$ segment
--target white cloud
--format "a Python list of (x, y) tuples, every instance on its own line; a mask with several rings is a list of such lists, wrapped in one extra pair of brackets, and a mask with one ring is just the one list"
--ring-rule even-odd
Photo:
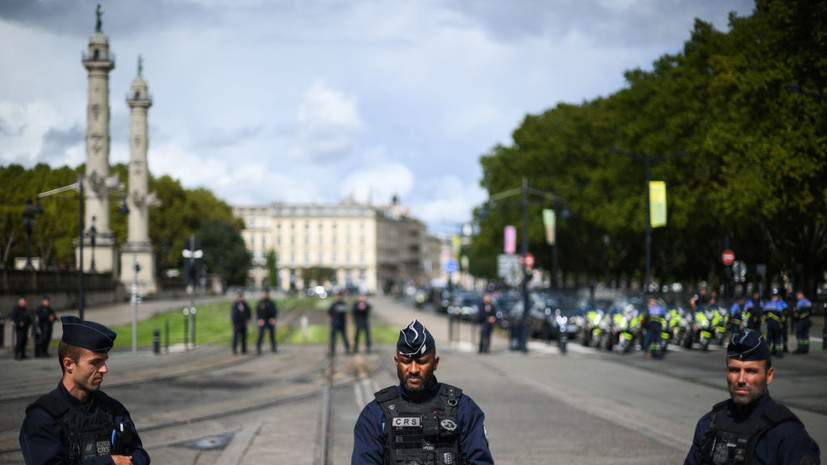
[[(35, 100), (24, 104), (7, 101), (0, 101), (0, 138), (3, 148), (0, 152), (0, 163), (7, 164), (16, 163), (28, 166), (36, 163), (43, 150), (47, 133), (52, 129), (65, 130), (69, 129), (68, 122), (51, 102), (40, 100)], [(77, 163), (84, 161), (82, 159), (71, 160)]]
[(388, 204), (393, 195), (397, 195), (404, 201), (414, 187), (414, 174), (405, 164), (385, 162), (355, 170), (347, 174), (342, 181), (339, 194), (342, 198), (351, 197), (358, 201), (365, 202), (370, 201), (374, 204)]
[(359, 116), (357, 100), (354, 96), (339, 92), (329, 87), (322, 79), (314, 83), (304, 94), (297, 113), (297, 131), (295, 144), (289, 151), (290, 158), (311, 162), (321, 162), (349, 154), (355, 144), (355, 135), (363, 124)]

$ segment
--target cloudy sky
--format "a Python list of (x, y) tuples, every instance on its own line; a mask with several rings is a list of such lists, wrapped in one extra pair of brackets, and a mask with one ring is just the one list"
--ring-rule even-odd
[[(272, 202), (334, 202), (346, 197), (385, 205), (394, 194), (435, 232), (453, 231), (486, 196), (480, 186), (479, 157), (496, 144), (511, 144), (510, 135), (527, 113), (538, 113), (561, 102), (578, 103), (615, 92), (624, 86), (623, 71), (638, 67), (649, 69), (657, 56), (680, 51), (698, 17), (725, 31), (729, 11), (748, 16), (754, 5), (750, 0), (102, 0), (103, 27), (117, 66), (110, 74), (111, 163), (128, 162), (129, 110), (124, 100), (137, 71), (137, 55), (144, 56), (143, 74), (154, 102), (149, 114), (149, 167), (154, 175), (169, 174), (190, 188), (205, 187), (232, 205), (254, 205)], [(75, 166), (85, 161), (87, 74), (80, 61), (95, 27), (95, 0), (1, 0), (0, 13), (0, 164)]]

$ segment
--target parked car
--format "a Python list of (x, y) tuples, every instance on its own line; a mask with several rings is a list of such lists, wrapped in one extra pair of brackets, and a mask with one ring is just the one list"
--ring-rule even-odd
[(448, 309), (448, 313), (454, 316), (454, 317), (472, 321), (476, 321), (479, 313), (479, 304), (481, 300), (477, 294), (473, 292), (463, 292), (456, 295), (451, 305)]

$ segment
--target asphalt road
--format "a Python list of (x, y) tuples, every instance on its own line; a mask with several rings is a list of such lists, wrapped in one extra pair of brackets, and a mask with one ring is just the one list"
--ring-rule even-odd
[[(497, 464), (655, 464), (681, 463), (688, 449), (697, 419), (726, 395), (723, 353), (716, 346), (709, 352), (673, 350), (662, 360), (644, 359), (640, 353), (624, 355), (601, 352), (571, 341), (566, 356), (542, 342), (531, 342), (528, 354), (510, 351), (500, 334), (495, 338), (491, 354), (478, 355), (474, 349), (475, 334), (468, 323), (454, 329), (455, 342), (449, 342), (446, 318), (389, 298), (374, 297), (375, 321), (401, 326), (418, 317), (436, 337), (440, 360), (437, 379), (459, 386), (484, 409), (492, 452)], [(327, 359), (324, 346), (280, 346), (277, 354), (233, 356), (228, 347), (202, 346), (190, 351), (161, 355), (113, 352), (104, 390), (127, 404), (154, 463), (195, 464), (320, 463), (320, 438)], [(333, 375), (330, 464), (350, 463), (353, 425), (360, 411), (378, 389), (396, 383), (391, 346), (379, 346), (373, 353), (335, 357)], [(775, 359), (776, 377), (769, 390), (776, 399), (790, 405), (822, 447), (827, 447), (827, 356), (817, 342), (811, 355)], [(0, 362), (0, 464), (23, 463), (15, 442), (25, 405), (57, 383), (59, 371), (55, 359), (18, 361), (3, 353)]]

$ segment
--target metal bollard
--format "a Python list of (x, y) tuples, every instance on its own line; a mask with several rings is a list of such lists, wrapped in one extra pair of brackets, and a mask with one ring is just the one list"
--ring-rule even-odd
[(153, 351), (155, 355), (160, 354), (160, 331), (156, 329), (156, 330), (153, 331)]

